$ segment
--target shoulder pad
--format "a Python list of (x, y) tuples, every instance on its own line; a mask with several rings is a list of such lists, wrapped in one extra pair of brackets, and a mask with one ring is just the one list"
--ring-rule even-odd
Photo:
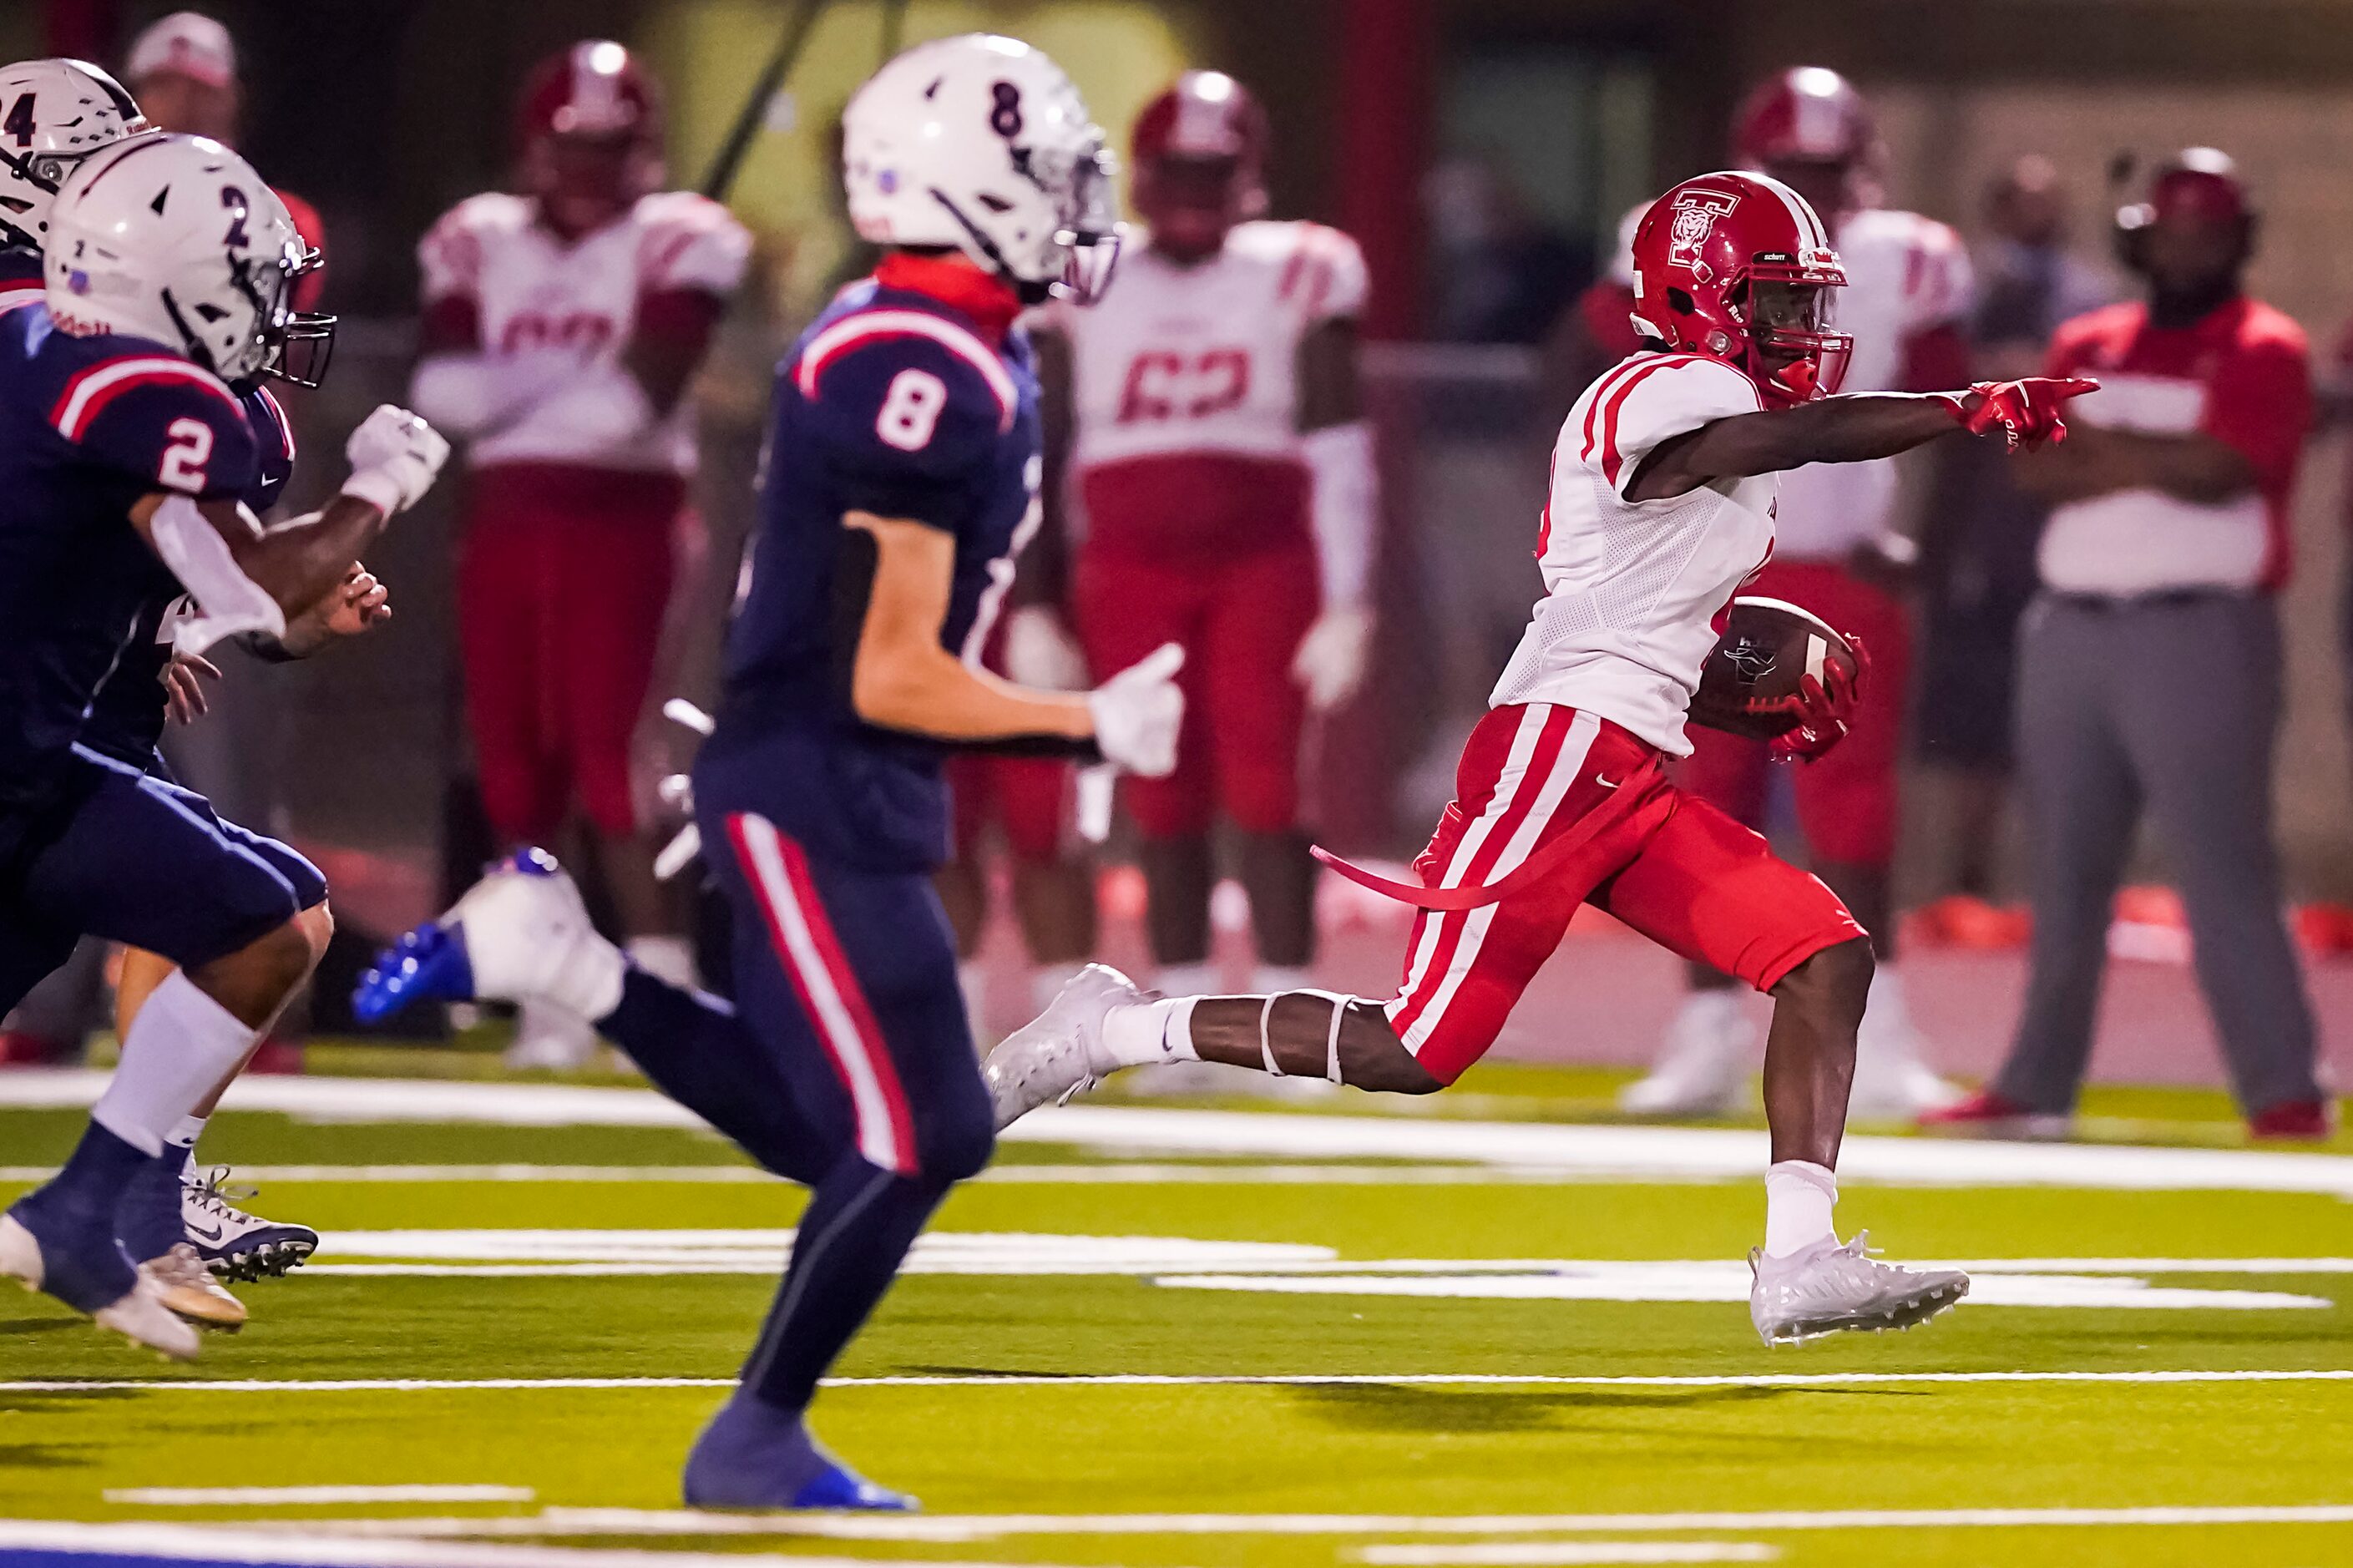
[(888, 384), (901, 370), (915, 368), (944, 374), (951, 400), (985, 405), (999, 433), (1011, 429), (1019, 405), (1019, 390), (1000, 356), (971, 331), (942, 316), (917, 310), (887, 308), (851, 312), (815, 333), (803, 347), (793, 374), (802, 397), (817, 402), (822, 389), (849, 368), (857, 383)]

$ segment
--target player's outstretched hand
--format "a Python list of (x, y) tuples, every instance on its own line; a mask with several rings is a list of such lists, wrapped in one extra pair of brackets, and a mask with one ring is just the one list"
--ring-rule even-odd
[(1097, 687), (1088, 697), (1097, 747), (1106, 760), (1127, 772), (1145, 777), (1163, 777), (1174, 771), (1185, 703), (1184, 695), (1175, 679), (1186, 658), (1182, 646), (1168, 642)]
[(1977, 383), (1967, 393), (1939, 395), (1952, 411), (1954, 418), (1973, 435), (1986, 435), (2000, 429), (2010, 451), (2032, 450), (2047, 440), (2054, 443), (2065, 440), (2063, 408), (2068, 400), (2098, 389), (2098, 381), (2081, 377), (2029, 377), (2012, 381)]
[(1311, 710), (1321, 714), (1344, 705), (1360, 688), (1367, 671), (1374, 627), (1373, 616), (1361, 606), (1341, 605), (1324, 609), (1303, 638), (1291, 667), (1292, 679), (1303, 688)]
[(346, 456), (353, 468), (342, 491), (374, 504), (388, 517), (413, 506), (431, 486), (450, 452), (448, 442), (420, 416), (392, 405), (381, 405), (353, 430), (346, 444)]
[(1859, 637), (1847, 637), (1857, 665), (1851, 676), (1836, 659), (1826, 661), (1822, 678), (1805, 676), (1799, 685), (1799, 718), (1798, 723), (1770, 742), (1768, 752), (1775, 762), (1812, 762), (1824, 755), (1847, 736), (1873, 668), (1868, 648)]
[(166, 691), (168, 721), (177, 725), (191, 724), (209, 711), (209, 699), (204, 689), (204, 681), (222, 679), (222, 670), (200, 655), (174, 651), (160, 677)]

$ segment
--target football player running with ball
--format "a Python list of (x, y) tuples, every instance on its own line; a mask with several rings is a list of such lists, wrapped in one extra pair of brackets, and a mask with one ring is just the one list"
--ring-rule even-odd
[[(1967, 1292), (1966, 1276), (1882, 1265), (1832, 1229), (1836, 1164), (1873, 959), (1866, 933), (1824, 883), (1775, 858), (1761, 837), (1665, 781), (1663, 760), (1687, 752), (1686, 712), (1729, 601), (1770, 556), (1778, 475), (1805, 463), (1869, 461), (1964, 429), (2029, 447), (2062, 436), (2061, 405), (2092, 383), (2032, 379), (1939, 394), (1831, 396), (1851, 342), (1826, 327), (1842, 270), (1820, 218), (1793, 190), (1764, 175), (1722, 172), (1682, 183), (1651, 206), (1635, 238), (1636, 321), (1643, 346), (1589, 387), (1563, 426), (1537, 551), (1548, 591), (1462, 754), (1456, 796), (1417, 866), (1427, 886), (1381, 885), (1419, 910), (1398, 994), (1385, 1003), (1321, 992), (1153, 1000), (1112, 970), (1094, 966), (986, 1064), (1000, 1126), (1128, 1067), (1200, 1058), (1409, 1094), (1441, 1089), (1484, 1053), (1581, 903), (1591, 902), (1688, 960), (1711, 963), (1776, 999), (1763, 1079), (1772, 1151), (1764, 1244), (1753, 1253), (1752, 1321), (1767, 1343), (1924, 1321)], [(1817, 757), (1844, 734), (1856, 688), (1809, 684), (1796, 726), (1775, 744), (1783, 758)]]
[(363, 978), (361, 1010), (379, 1014), (418, 994), (549, 1001), (593, 1021), (660, 1086), (773, 1170), (812, 1187), (786, 1273), (736, 1393), (700, 1436), (684, 1472), (685, 1500), (699, 1507), (906, 1508), (910, 1500), (850, 1474), (814, 1443), (803, 1420), (820, 1377), (881, 1298), (917, 1234), (952, 1184), (978, 1172), (993, 1148), (991, 1105), (971, 1041), (948, 925), (930, 878), (948, 848), (945, 757), (966, 746), (1098, 758), (1149, 776), (1170, 771), (1182, 715), (1177, 648), (1163, 648), (1088, 694), (1027, 690), (981, 672), (977, 658), (1038, 510), (1039, 394), (1018, 314), (1056, 293), (1089, 300), (1106, 284), (1119, 238), (1099, 132), (1067, 76), (1040, 52), (1001, 36), (970, 35), (919, 45), (883, 67), (844, 110), (844, 176), (852, 222), (885, 253), (872, 278), (840, 294), (782, 363), (749, 576), (728, 640), (724, 698), (693, 774), (698, 826), (734, 913), (736, 1008), (659, 980), (593, 931), (571, 882), (536, 852), (515, 857)]

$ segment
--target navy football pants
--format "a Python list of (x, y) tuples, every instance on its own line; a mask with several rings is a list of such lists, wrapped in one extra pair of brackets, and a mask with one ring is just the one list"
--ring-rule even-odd
[(326, 898), (326, 882), (315, 866), (288, 846), (219, 819), (203, 796), (123, 763), (78, 751), (79, 803), (35, 831), (0, 891), (0, 1013), (5, 1013), (69, 955), (84, 933), (157, 952), (184, 967), (198, 967), (245, 947)]
[(881, 872), (811, 859), (799, 844), (754, 812), (704, 813), (706, 852), (734, 912), (735, 1008), (630, 971), (620, 1007), (599, 1024), (667, 1093), (703, 1116), (768, 1168), (812, 1186), (786, 1274), (743, 1376), (747, 1390), (781, 1409), (804, 1408), (821, 1376), (888, 1289), (908, 1248), (950, 1186), (985, 1165), (993, 1146), (993, 1114), (965, 1016), (952, 935), (927, 874)]

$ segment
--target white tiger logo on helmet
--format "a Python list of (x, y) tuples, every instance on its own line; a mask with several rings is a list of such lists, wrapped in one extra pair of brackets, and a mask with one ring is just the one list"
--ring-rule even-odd
[(1671, 266), (1683, 268), (1704, 279), (1710, 272), (1701, 256), (1701, 250), (1720, 218), (1729, 215), (1737, 205), (1741, 197), (1733, 193), (1694, 190), (1683, 193), (1674, 204), (1669, 258)]

